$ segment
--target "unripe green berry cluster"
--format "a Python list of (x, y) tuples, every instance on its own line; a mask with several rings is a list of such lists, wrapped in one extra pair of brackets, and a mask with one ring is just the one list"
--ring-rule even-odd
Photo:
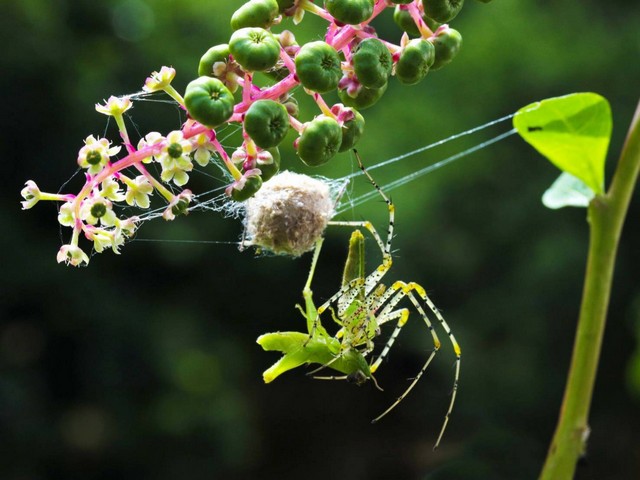
[[(359, 111), (371, 107), (382, 98), (392, 75), (403, 85), (412, 85), (422, 81), (429, 71), (441, 68), (456, 56), (462, 44), (461, 34), (446, 24), (460, 12), (464, 0), (408, 0), (394, 2), (387, 0), (324, 0), (323, 8), (308, 0), (249, 0), (233, 14), (230, 24), (234, 31), (227, 44), (214, 45), (203, 54), (198, 67), (198, 77), (188, 84), (184, 98), (186, 109), (193, 120), (210, 129), (214, 129), (227, 122), (238, 122), (243, 125), (244, 141), (232, 158), (237, 171), (231, 171), (234, 181), (227, 191), (235, 199), (240, 201), (251, 197), (278, 169), (276, 162), (270, 163), (269, 157), (279, 157), (278, 148), (292, 128), (297, 134), (294, 145), (301, 160), (309, 166), (323, 165), (338, 153), (353, 148), (363, 134), (365, 121)], [(291, 17), (297, 25), (306, 13), (318, 15), (329, 23), (325, 38), (299, 45), (292, 32), (279, 28)], [(399, 45), (380, 38), (369, 22), (388, 8), (393, 9), (393, 20), (404, 31)], [(300, 119), (293, 89), (299, 85), (315, 100), (321, 113), (312, 118)], [(322, 95), (336, 91), (341, 103), (328, 105)], [(260, 88), (254, 82), (255, 75), (263, 75), (272, 82)]]

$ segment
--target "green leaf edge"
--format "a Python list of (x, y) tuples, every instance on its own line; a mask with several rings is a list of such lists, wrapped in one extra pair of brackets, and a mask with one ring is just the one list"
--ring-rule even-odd
[(530, 125), (526, 125), (524, 122), (527, 113), (537, 110), (546, 103), (552, 102), (577, 96), (585, 96), (592, 97), (598, 102), (602, 102), (606, 107), (608, 111), (608, 121), (607, 142), (605, 152), (605, 156), (609, 145), (612, 129), (612, 117), (610, 104), (606, 98), (594, 92), (579, 92), (557, 97), (553, 97), (532, 103), (521, 108), (514, 114), (513, 121), (513, 126), (523, 139), (549, 160), (553, 164), (562, 171), (572, 175), (581, 180), (592, 190), (598, 195), (604, 193), (604, 168), (602, 168), (602, 175), (598, 175), (602, 181), (595, 183), (586, 178), (582, 178), (573, 174), (576, 172), (569, 172), (555, 163), (553, 160), (548, 157), (527, 139), (528, 129)]

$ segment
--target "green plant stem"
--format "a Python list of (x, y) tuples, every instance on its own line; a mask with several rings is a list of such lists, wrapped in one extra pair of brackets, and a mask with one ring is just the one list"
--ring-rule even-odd
[(563, 480), (573, 478), (578, 459), (585, 454), (589, 433), (588, 418), (606, 321), (606, 317), (610, 295), (617, 249), (624, 221), (640, 168), (640, 102), (628, 133), (609, 191), (604, 195), (596, 197), (591, 203), (588, 210), (588, 219), (590, 226), (590, 241), (581, 308), (571, 363), (558, 423), (540, 478), (542, 480)]

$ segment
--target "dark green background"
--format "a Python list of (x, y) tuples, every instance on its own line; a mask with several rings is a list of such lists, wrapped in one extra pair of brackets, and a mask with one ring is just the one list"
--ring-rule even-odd
[[(397, 218), (394, 267), (387, 280), (403, 279), (424, 285), (451, 325), (464, 351), (458, 402), (440, 450), (431, 451), (445, 412), (452, 379), (453, 357), (447, 347), (410, 396), (378, 426), (369, 424), (405, 387), (432, 347), (428, 333), (414, 315), (377, 376), (385, 390), (309, 380), (300, 369), (264, 386), (260, 373), (277, 358), (256, 346), (255, 337), (269, 331), (305, 328), (296, 309), (310, 259), (258, 258), (231, 245), (133, 242), (118, 256), (108, 253), (93, 257), (89, 268), (74, 269), (55, 264), (55, 253), (71, 232), (57, 228), (55, 207), (46, 203), (21, 213), (18, 193), (26, 179), (34, 179), (43, 190), (56, 191), (75, 172), (77, 152), (87, 134), (103, 135), (106, 121), (92, 106), (110, 95), (137, 92), (150, 71), (169, 64), (179, 71), (174, 85), (180, 90), (196, 75), (197, 61), (206, 48), (229, 39), (228, 18), (240, 3), (197, 0), (101, 1), (85, 0), (2, 1), (0, 67), (2, 157), (5, 171), (1, 208), (3, 274), (0, 295), (0, 479), (139, 479), (529, 479), (537, 476), (556, 421), (573, 340), (585, 261), (587, 233), (584, 209), (544, 209), (539, 197), (559, 172), (516, 136), (396, 190)], [(464, 36), (464, 47), (455, 62), (413, 87), (402, 87), (393, 79), (384, 100), (365, 113), (368, 129), (358, 148), (368, 165), (508, 114), (533, 101), (576, 91), (596, 91), (611, 100), (614, 128), (608, 164), (609, 178), (640, 93), (640, 9), (637, 2), (498, 0), (486, 5), (470, 1), (452, 24)], [(640, 333), (640, 201), (636, 192), (622, 239), (592, 414), (588, 456), (578, 470), (578, 479), (628, 479), (640, 477), (640, 372), (640, 355), (632, 361)], [(236, 241), (242, 231), (239, 222), (211, 213), (196, 213), (168, 224), (159, 219), (143, 226), (139, 238)], [(326, 298), (337, 289), (349, 231), (330, 228), (314, 286), (317, 299)], [(508, 129), (508, 124), (373, 173), (381, 185)], [(140, 130), (167, 132), (180, 126), (179, 110), (169, 104), (138, 104), (131, 113)], [(387, 220), (384, 205), (375, 200), (351, 211), (344, 219), (371, 219), (384, 232)], [(351, 171), (350, 156), (345, 154), (316, 172), (333, 178)], [(306, 41), (322, 35), (324, 24), (307, 16), (297, 36)], [(376, 24), (382, 36), (397, 41), (400, 35), (388, 13)], [(194, 173), (193, 191), (203, 191), (220, 184)], [(284, 157), (284, 167), (306, 172), (290, 150)], [(76, 191), (82, 179), (75, 177), (65, 190)], [(380, 259), (370, 244), (370, 268)], [(355, 187), (361, 193), (371, 188), (359, 178)], [(316, 113), (304, 104), (303, 119)]]

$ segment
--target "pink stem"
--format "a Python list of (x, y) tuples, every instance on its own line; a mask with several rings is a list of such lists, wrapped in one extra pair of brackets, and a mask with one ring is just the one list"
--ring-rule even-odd
[(357, 36), (364, 39), (367, 38), (375, 38), (381, 41), (387, 48), (392, 54), (397, 52), (401, 50), (401, 47), (392, 43), (379, 38), (376, 34), (366, 32), (361, 30), (357, 32)]
[(289, 118), (291, 126), (299, 133), (301, 133), (304, 128), (304, 124), (298, 120), (294, 117), (290, 115)]
[(414, 2), (407, 5), (407, 8), (413, 19), (423, 38), (429, 38), (433, 36), (433, 33), (423, 20), (420, 12)]
[[(299, 84), (297, 78), (293, 72), (278, 83), (268, 88), (261, 91), (260, 93), (253, 96), (253, 100), (264, 99), (276, 99), (278, 98)], [(243, 101), (234, 107), (234, 116), (231, 118), (237, 118), (237, 115), (246, 112), (250, 105)]]
[(372, 15), (367, 21), (363, 22), (363, 24), (368, 24), (383, 11), (388, 7), (391, 6), (386, 3), (386, 0), (377, 0)]
[(331, 44), (337, 51), (341, 50), (344, 46), (348, 44), (357, 34), (357, 30), (349, 25), (345, 25), (347, 26), (341, 28), (338, 34), (333, 38), (333, 42)]
[(280, 53), (280, 57), (284, 63), (286, 68), (291, 72), (289, 73), (294, 73), (294, 75), (296, 71), (295, 64), (292, 58), (287, 54), (285, 50), (281, 47)]
[(244, 82), (242, 86), (243, 91), (242, 92), (243, 103), (250, 105), (252, 102), (251, 95), (252, 79), (252, 75), (246, 71), (244, 78)]

